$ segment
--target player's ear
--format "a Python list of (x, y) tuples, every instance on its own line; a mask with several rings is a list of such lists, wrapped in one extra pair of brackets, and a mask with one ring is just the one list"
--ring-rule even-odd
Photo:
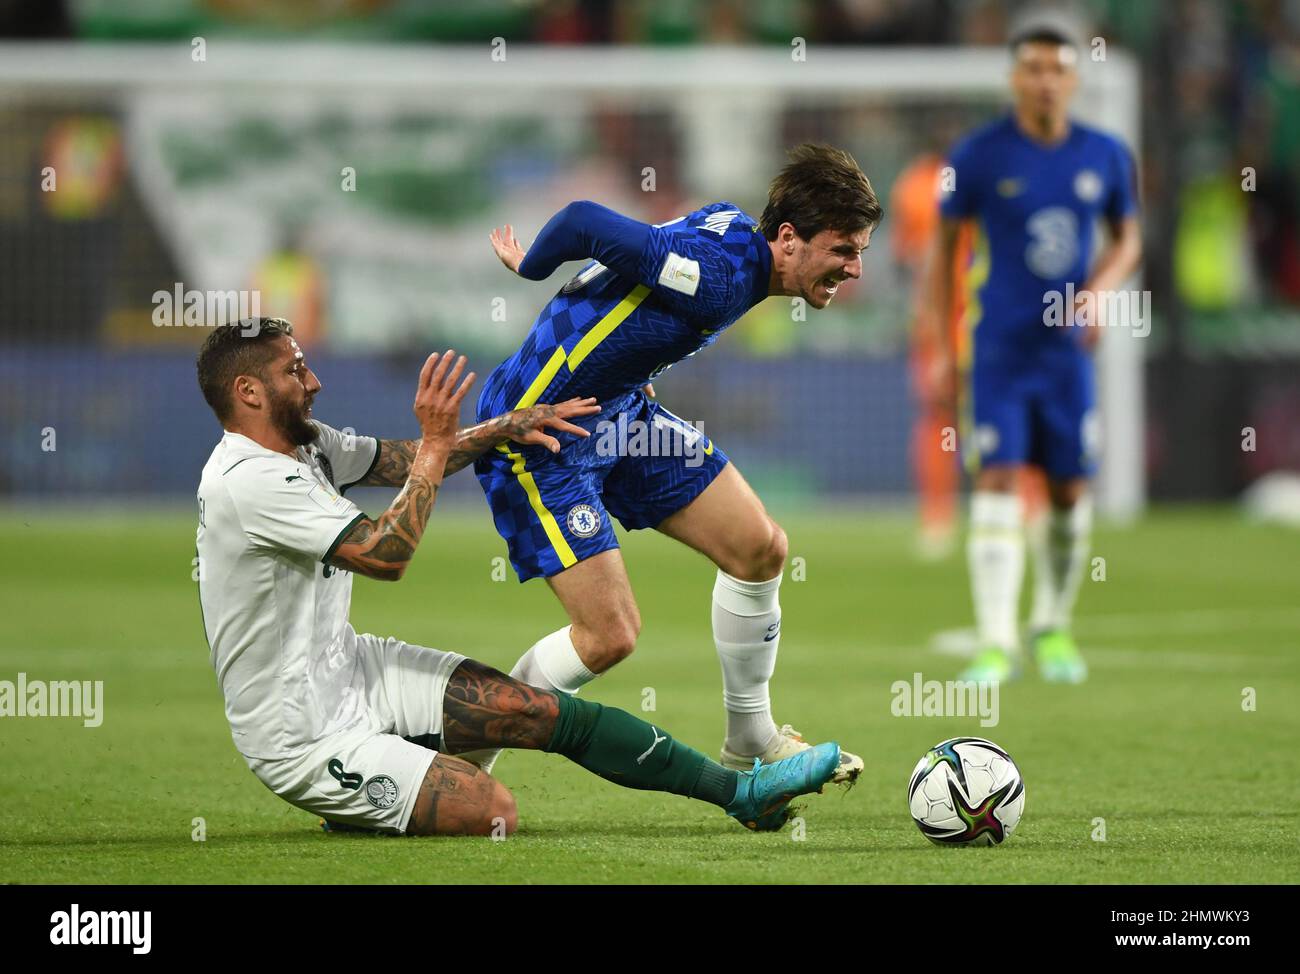
[(241, 375), (234, 380), (233, 393), (236, 401), (252, 408), (260, 408), (264, 389), (261, 383), (255, 376)]
[(799, 238), (797, 232), (792, 223), (786, 222), (781, 224), (778, 230), (778, 239), (785, 254), (790, 255), (794, 254), (796, 242)]

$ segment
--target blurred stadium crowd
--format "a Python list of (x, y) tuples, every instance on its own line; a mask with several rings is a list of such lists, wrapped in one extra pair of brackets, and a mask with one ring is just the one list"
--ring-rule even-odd
[[(1141, 178), (1146, 248), (1143, 285), (1153, 291), (1157, 325), (1146, 353), (1148, 474), (1154, 499), (1226, 499), (1268, 472), (1300, 467), (1300, 128), (1300, 0), (1091, 0), (1070, 5), (1092, 43), (1131, 51), (1141, 68)], [(114, 103), (42, 97), (27, 90), (4, 99), (0, 125), (8, 150), (0, 160), (0, 400), (6, 417), (0, 449), (0, 493), (183, 494), (198, 467), (160, 478), (159, 431), (122, 408), (134, 378), (146, 369), (157, 410), (198, 397), (184, 362), (201, 335), (148, 327), (148, 295), (183, 279), (179, 239), (140, 196), (142, 158), (128, 139), (126, 113)], [(861, 46), (864, 59), (881, 46), (1003, 45), (1010, 20), (1027, 5), (1013, 0), (626, 0), (606, 3), (586, 0), (141, 0), (0, 0), (0, 42), (27, 46), (49, 41), (189, 43), (194, 36), (289, 43), (305, 39), (411, 46), (474, 43), (683, 46), (708, 44)], [(753, 444), (772, 453), (769, 474), (797, 495), (906, 494), (908, 257), (896, 244), (875, 253), (870, 296), (858, 288), (817, 344), (773, 318), (691, 365), (675, 408), (689, 418), (721, 416), (702, 385), (743, 390), (772, 378), (765, 365), (779, 356), (795, 397), (841, 369), (872, 390), (839, 405), (870, 414), (877, 438), (858, 469), (829, 457), (817, 439), (791, 464), (805, 438), (797, 426)], [(293, 318), (324, 355), (348, 353), (330, 368), (365, 420), (387, 426), (404, 421), (409, 356), (456, 333), (407, 310), (392, 312), (380, 338), (347, 329), (367, 304), (362, 286), (348, 284), (339, 263), (357, 260), (297, 209), (266, 230), (252, 276), (225, 286), (259, 288), (263, 311)], [(503, 120), (501, 137), (547, 147), (555, 171), (544, 203), (585, 196), (639, 208), (642, 218), (669, 219), (698, 194), (719, 195), (690, 177), (674, 126), (661, 114), (596, 110), (592, 130), (600, 151)], [(792, 106), (782, 116), (779, 138), (840, 140), (857, 154), (883, 194), (918, 152), (942, 151), (952, 135), (998, 108), (954, 98), (951, 105), (920, 106), (868, 99), (861, 108)], [(475, 200), (501, 194), (511, 175), (485, 171), (484, 152), (432, 175), (416, 166), (389, 174), (375, 206), (437, 222), (468, 213), (475, 268), (488, 262)], [(218, 118), (214, 109), (198, 129), (162, 122), (155, 140), (185, 206), (186, 185), (221, 173), (221, 152), (201, 136), (245, 123)], [(45, 481), (31, 431), (66, 416), (76, 401), (83, 478)], [(519, 335), (511, 331), (461, 340), (484, 373)], [(656, 167), (660, 190), (651, 201), (633, 203), (644, 165)], [(64, 174), (59, 193), (40, 193), (35, 177), (48, 164)], [(226, 203), (257, 199), (256, 187), (232, 177)], [(1257, 429), (1257, 450), (1239, 448), (1244, 427)], [(294, 139), (274, 130), (255, 133), (263, 145)], [(364, 245), (365, 225), (339, 222)], [(120, 462), (123, 452), (138, 459), (135, 477)]]

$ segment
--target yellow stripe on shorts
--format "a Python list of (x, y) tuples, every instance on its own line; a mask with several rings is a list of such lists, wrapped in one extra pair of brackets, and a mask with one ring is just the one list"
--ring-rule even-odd
[[(542, 394), (554, 379), (563, 365), (567, 364), (572, 374), (597, 346), (618, 328), (649, 294), (651, 289), (643, 285), (638, 285), (591, 328), (567, 355), (562, 345), (556, 349), (522, 396), (515, 408), (522, 409), (535, 405)], [(577, 558), (568, 544), (555, 517), (545, 506), (533, 474), (525, 470), (525, 461), (521, 454), (510, 451), (504, 443), (496, 447), (513, 462), (511, 471), (517, 478), (563, 566), (567, 568), (577, 563)]]
[(533, 474), (525, 470), (525, 460), (520, 453), (512, 452), (503, 444), (499, 444), (497, 448), (513, 462), (511, 470), (527, 495), (530, 505), (538, 517), (551, 544), (559, 558), (563, 567), (567, 568), (577, 563), (577, 558), (565, 539), (556, 519), (547, 508), (543, 502)]

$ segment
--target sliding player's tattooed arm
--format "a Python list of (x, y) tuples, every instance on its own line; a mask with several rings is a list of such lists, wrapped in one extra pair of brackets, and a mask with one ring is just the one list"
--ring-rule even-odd
[[(576, 398), (556, 405), (542, 404), (512, 411), (471, 427), (462, 429), (457, 433), (455, 443), (448, 454), (443, 475), (448, 476), (470, 465), (487, 451), (502, 443), (511, 441), (526, 445), (543, 445), (555, 452), (559, 449), (559, 441), (543, 432), (548, 428), (581, 436), (589, 435), (588, 431), (568, 422), (569, 418), (598, 413), (600, 408), (594, 398), (580, 399)], [(379, 457), (369, 475), (362, 481), (360, 485), (399, 487), (405, 484), (419, 446), (420, 440), (379, 440)]]
[(441, 475), (435, 473), (443, 465), (445, 453), (435, 450), (417, 450), (411, 465), (412, 469), (403, 488), (389, 508), (377, 519), (361, 518), (346, 536), (329, 559), (330, 565), (380, 580), (396, 581), (401, 578), (413, 557), (424, 531), (441, 482)]
[(454, 353), (450, 350), (441, 356), (431, 355), (421, 370), (413, 409), (420, 426), (422, 435), (409, 462), (404, 486), (388, 509), (376, 520), (359, 514), (356, 523), (326, 559), (330, 565), (380, 580), (399, 580), (405, 572), (422, 537), (444, 476), (447, 461), (457, 437), (456, 425), (461, 403), (474, 377), (472, 372), (458, 385), (466, 360), (462, 355), (451, 368)]

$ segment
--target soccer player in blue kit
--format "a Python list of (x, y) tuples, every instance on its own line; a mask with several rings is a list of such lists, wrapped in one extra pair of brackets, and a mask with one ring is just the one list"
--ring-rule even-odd
[[(1139, 265), (1141, 249), (1133, 159), (1119, 139), (1071, 119), (1067, 107), (1076, 87), (1078, 49), (1068, 32), (1048, 22), (1026, 24), (1011, 40), (1013, 112), (970, 134), (951, 153), (952, 180), (943, 193), (936, 268), (951, 268), (962, 221), (975, 222), (976, 243), (967, 276), (966, 327), (970, 328), (972, 356), (967, 372), (965, 452), (977, 468), (971, 504), (968, 561), (980, 651), (962, 678), (990, 682), (1011, 679), (1021, 671), (1017, 615), (1024, 566), (1023, 511), (1016, 484), (1020, 466), (1031, 464), (1044, 468), (1051, 508), (1044, 555), (1035, 566), (1046, 574), (1037, 588), (1031, 641), (1040, 675), (1051, 682), (1079, 683), (1088, 671), (1069, 630), (1073, 606), (1088, 557), (1092, 512), (1088, 489), (1099, 446), (1092, 360), (1102, 324), (1096, 309)], [(932, 275), (933, 321), (944, 321), (953, 299), (950, 274)], [(1094, 223), (1105, 221), (1112, 239), (1093, 262)], [(955, 390), (955, 365), (950, 354), (939, 366), (938, 385)], [(1055, 317), (1049, 312), (1072, 294), (1074, 301)]]
[[(728, 326), (769, 295), (797, 296), (816, 309), (827, 307), (841, 283), (862, 273), (861, 256), (883, 212), (871, 186), (851, 155), (827, 145), (802, 145), (771, 185), (763, 217), (756, 221), (731, 202), (712, 203), (667, 224), (650, 226), (588, 201), (573, 202), (551, 218), (525, 253), (509, 225), (491, 234), (492, 246), (507, 268), (530, 280), (545, 280), (565, 261), (590, 261), (545, 305), (519, 350), (489, 375), (478, 401), (478, 414), (579, 395), (597, 397), (603, 412), (576, 421), (594, 432), (616, 426), (633, 434), (619, 449), (601, 449), (607, 437), (560, 435), (561, 451), (506, 445), (482, 457), (474, 466), (520, 581), (545, 576), (572, 623), (540, 639), (520, 658), (511, 675), (531, 685), (572, 693), (632, 653), (640, 630), (640, 617), (612, 523), (614, 517), (627, 529), (653, 528), (707, 556), (717, 567), (712, 609), (713, 634), (722, 670), (727, 729), (720, 762), (735, 770), (782, 759), (810, 747), (789, 725), (778, 727), (772, 717), (768, 684), (774, 670), (781, 627), (778, 593), (787, 552), (786, 536), (721, 449), (647, 395), (647, 383), (676, 363), (712, 344)], [(853, 781), (863, 768), (862, 758), (843, 752), (836, 782)], [(665, 434), (673, 449), (646, 452), (632, 444)], [(472, 756), (489, 770), (497, 751)]]

